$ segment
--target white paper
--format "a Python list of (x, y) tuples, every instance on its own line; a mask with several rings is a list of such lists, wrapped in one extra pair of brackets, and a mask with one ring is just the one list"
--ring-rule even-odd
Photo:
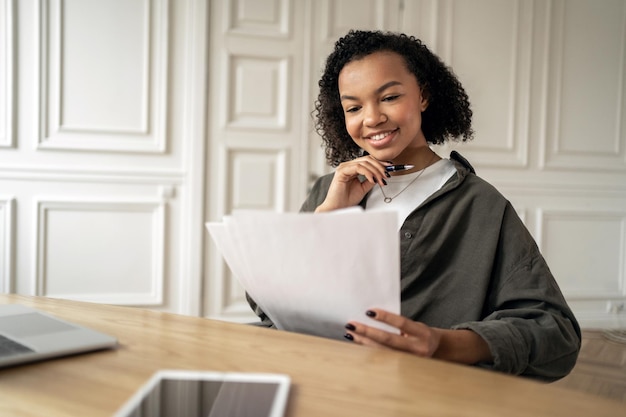
[(396, 226), (396, 215), (392, 212), (365, 212), (361, 210), (350, 209), (328, 213), (301, 213), (237, 212), (220, 223), (207, 223), (206, 226), (232, 272), (248, 293), (279, 329), (310, 334), (343, 340), (344, 326), (351, 319), (397, 333), (397, 330), (367, 317), (364, 311), (376, 307), (400, 314), (400, 270), (399, 241)]

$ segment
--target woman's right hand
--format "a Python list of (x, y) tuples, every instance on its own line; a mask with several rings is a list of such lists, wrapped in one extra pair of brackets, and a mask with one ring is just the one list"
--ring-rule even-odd
[[(360, 203), (367, 193), (377, 184), (382, 186), (386, 185), (385, 177), (389, 175), (385, 168), (389, 163), (379, 161), (371, 156), (367, 155), (347, 162), (341, 163), (335, 171), (334, 176), (325, 199), (322, 203), (315, 211), (318, 212), (330, 211), (354, 206)], [(366, 180), (361, 182), (359, 176), (363, 176)]]

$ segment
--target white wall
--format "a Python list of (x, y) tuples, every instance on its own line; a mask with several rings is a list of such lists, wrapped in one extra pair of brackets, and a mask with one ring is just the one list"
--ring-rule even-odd
[[(202, 225), (240, 208), (297, 211), (313, 178), (328, 172), (310, 116), (321, 66), (336, 39), (350, 28), (399, 30), (419, 36), (452, 67), (468, 90), (475, 114), (476, 140), (458, 149), (474, 164), (479, 174), (495, 185), (510, 199), (537, 240), (572, 307), (585, 326), (626, 325), (626, 265), (626, 2), (620, 0), (277, 0), (0, 0), (0, 291), (132, 305), (239, 321), (252, 320), (241, 290), (212, 245)], [(438, 148), (444, 156), (451, 147)]]
[(0, 103), (0, 114), (5, 115), (0, 131), (0, 210), (1, 286), (5, 291), (119, 304), (138, 305), (197, 314), (200, 308), (202, 199), (205, 104), (206, 38), (208, 5), (201, 1), (133, 0), (100, 1), (96, 0), (4, 0), (0, 2), (0, 64), (3, 88)]

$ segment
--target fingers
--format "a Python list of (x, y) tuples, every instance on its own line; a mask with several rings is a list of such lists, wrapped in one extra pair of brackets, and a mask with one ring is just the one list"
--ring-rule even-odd
[(398, 350), (410, 352), (419, 356), (429, 357), (433, 355), (439, 344), (439, 338), (437, 334), (434, 330), (425, 324), (413, 321), (399, 315), (387, 312), (385, 310), (373, 309), (368, 311), (367, 315), (376, 320), (387, 324), (400, 330), (400, 334), (393, 333), (357, 322), (350, 322), (345, 326), (347, 330), (346, 338), (362, 345), (377, 347), (386, 347)]
[(336, 172), (339, 176), (338, 179), (348, 181), (359, 175), (366, 177), (367, 181), (373, 184), (386, 185), (385, 177), (389, 177), (390, 175), (385, 168), (388, 163), (379, 161), (370, 156), (366, 156), (340, 164), (337, 168)]
[[(358, 204), (369, 191), (377, 184), (381, 186), (387, 185), (384, 179), (388, 174), (385, 168), (389, 163), (379, 161), (370, 156), (366, 156), (340, 164), (336, 169), (325, 199), (320, 206), (316, 207), (316, 212), (330, 211), (353, 206)], [(365, 177), (367, 181), (362, 181), (359, 176)]]
[(422, 323), (414, 321), (400, 315), (388, 312), (389, 311), (373, 308), (366, 312), (367, 316), (380, 322), (385, 323), (393, 327), (398, 329), (403, 333), (416, 336), (424, 335), (424, 333), (427, 333), (429, 328)]
[(353, 325), (352, 329), (348, 329), (349, 323), (346, 327), (348, 331), (344, 336), (346, 339), (365, 346), (376, 347), (385, 347), (381, 344), (380, 343), (354, 332), (357, 328)]
[(405, 334), (395, 334), (384, 330), (369, 326), (356, 322), (349, 323), (354, 330), (347, 329), (347, 335), (351, 335), (353, 337), (348, 339), (362, 345), (376, 347), (386, 347), (398, 350), (407, 351), (417, 353), (412, 345), (410, 340), (408, 340)]

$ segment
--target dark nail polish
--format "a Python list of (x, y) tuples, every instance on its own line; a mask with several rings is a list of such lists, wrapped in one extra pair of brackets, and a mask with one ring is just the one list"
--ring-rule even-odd
[(387, 185), (387, 181), (386, 183), (385, 179), (382, 179), (383, 184), (386, 185)]
[(389, 178), (391, 177), (391, 174), (389, 172), (385, 172), (386, 177)]
[(355, 326), (349, 323), (345, 325), (345, 327), (347, 330), (354, 331), (356, 329)]
[(346, 338), (348, 340), (353, 341), (354, 339), (352, 335), (347, 333), (345, 335), (344, 333), (344, 338)]
[(376, 312), (375, 312), (371, 310), (367, 310), (366, 313), (366, 315), (373, 318), (376, 317)]

